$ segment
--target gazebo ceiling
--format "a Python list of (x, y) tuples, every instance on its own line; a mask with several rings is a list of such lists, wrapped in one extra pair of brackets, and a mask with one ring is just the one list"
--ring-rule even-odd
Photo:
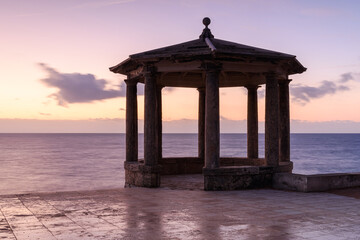
[(110, 68), (111, 72), (127, 75), (129, 79), (135, 79), (140, 82), (143, 82), (143, 70), (146, 65), (154, 66), (159, 74), (157, 82), (163, 86), (186, 87), (204, 87), (205, 72), (203, 66), (207, 61), (221, 65), (221, 74), (219, 83), (221, 87), (240, 86), (265, 84), (265, 79), (264, 74), (271, 72), (277, 73), (280, 78), (286, 79), (288, 75), (305, 72), (306, 68), (298, 61), (294, 55), (287, 54), (240, 44), (214, 38), (208, 26), (211, 19), (205, 18), (203, 22), (205, 25), (203, 32), (198, 39), (149, 51), (131, 55), (126, 60), (115, 66)]

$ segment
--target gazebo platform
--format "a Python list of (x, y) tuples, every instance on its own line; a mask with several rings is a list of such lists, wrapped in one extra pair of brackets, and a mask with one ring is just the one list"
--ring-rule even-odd
[(181, 176), (164, 176), (162, 187), (157, 189), (140, 188), (49, 193), (20, 194), (8, 196), (0, 196), (0, 221), (1, 225), (0, 238), (12, 240), (37, 239), (193, 239), (326, 239), (357, 239), (360, 234), (359, 224), (360, 220), (360, 188), (333, 191), (339, 195), (327, 193), (305, 193), (281, 191), (269, 189), (219, 192), (207, 192), (201, 191), (201, 175), (183, 175)]

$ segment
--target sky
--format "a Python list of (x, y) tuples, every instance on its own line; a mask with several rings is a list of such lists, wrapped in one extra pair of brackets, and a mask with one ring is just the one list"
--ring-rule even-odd
[[(124, 76), (110, 72), (109, 67), (116, 65), (132, 54), (197, 39), (204, 28), (202, 19), (209, 16), (212, 22), (209, 27), (216, 38), (295, 55), (307, 69), (305, 73), (291, 76), (290, 95), (291, 132), (329, 132), (360, 133), (360, 13), (360, 1), (352, 0), (337, 1), (333, 0), (220, 0), (101, 0), (0, 0), (0, 132), (97, 132), (116, 133), (125, 131), (125, 95)], [(196, 89), (164, 88), (163, 93), (163, 132), (197, 132), (198, 95)], [(246, 132), (247, 95), (243, 88), (225, 88), (220, 90), (221, 132)], [(259, 90), (259, 131), (263, 132), (264, 127), (265, 101), (262, 86)], [(139, 132), (143, 130), (144, 101), (142, 89), (139, 85)]]

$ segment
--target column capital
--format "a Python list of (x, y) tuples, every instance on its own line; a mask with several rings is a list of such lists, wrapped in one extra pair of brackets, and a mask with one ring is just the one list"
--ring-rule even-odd
[(143, 77), (147, 77), (154, 76), (157, 72), (157, 68), (152, 64), (145, 64), (143, 67), (142, 74), (145, 76)]
[(133, 86), (137, 85), (138, 82), (137, 81), (126, 79), (128, 80), (124, 80), (124, 82), (125, 82), (127, 86)]
[(287, 80), (283, 80), (279, 81), (279, 85), (289, 85), (289, 83), (293, 80), (291, 79), (285, 79)]
[(265, 75), (266, 79), (273, 78), (278, 79), (280, 78), (280, 74), (279, 73), (274, 71), (269, 71), (271, 72), (267, 72), (263, 75)]
[(161, 85), (157, 85), (157, 89), (160, 90), (161, 90), (166, 86)]
[(201, 92), (205, 92), (205, 87), (201, 87), (197, 88), (198, 91)]
[(212, 61), (206, 61), (205, 63), (205, 61), (201, 64), (201, 68), (207, 72), (220, 72), (222, 68), (222, 64)]
[(248, 90), (253, 89), (257, 89), (261, 87), (260, 85), (247, 85), (243, 87), (247, 88)]

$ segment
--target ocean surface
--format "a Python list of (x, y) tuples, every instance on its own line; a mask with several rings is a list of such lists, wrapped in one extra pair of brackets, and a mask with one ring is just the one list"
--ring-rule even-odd
[[(123, 162), (125, 158), (125, 134), (0, 134), (0, 195), (20, 193), (102, 189), (111, 188), (120, 188), (124, 186), (124, 175)], [(291, 134), (291, 159), (294, 163), (294, 173), (309, 174), (347, 172), (360, 172), (360, 134)], [(163, 157), (178, 157), (197, 156), (197, 134), (163, 134)], [(221, 134), (221, 156), (232, 157), (246, 157), (246, 134)], [(259, 134), (259, 156), (264, 158), (264, 134)], [(139, 134), (139, 157), (143, 157), (143, 135)]]

